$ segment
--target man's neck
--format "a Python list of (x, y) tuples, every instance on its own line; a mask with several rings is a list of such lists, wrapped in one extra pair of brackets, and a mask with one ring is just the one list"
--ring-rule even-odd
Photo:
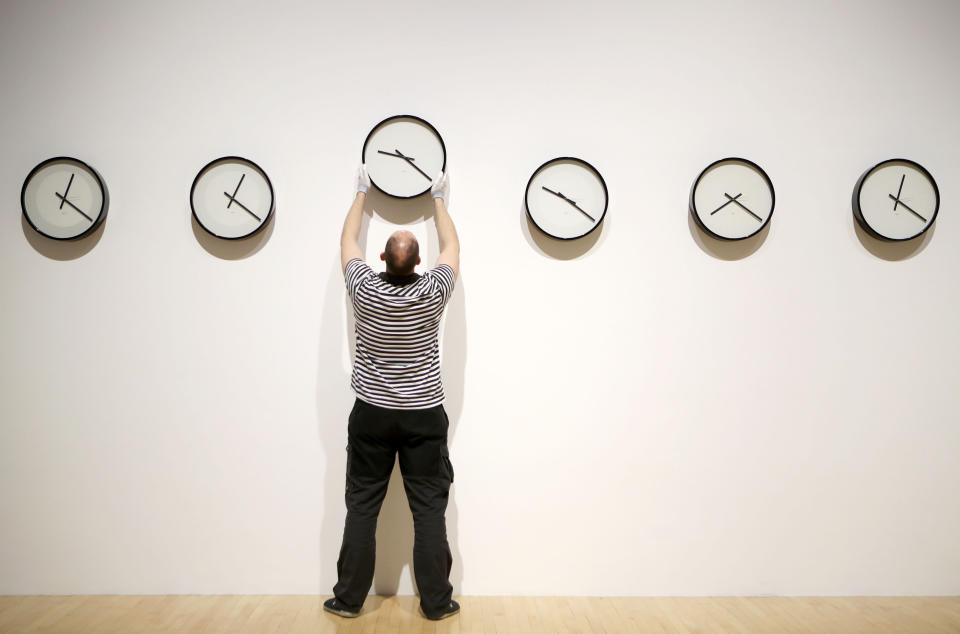
[(380, 274), (381, 279), (391, 284), (402, 286), (414, 282), (420, 277), (415, 271), (408, 274), (396, 274), (388, 269), (388, 270)]

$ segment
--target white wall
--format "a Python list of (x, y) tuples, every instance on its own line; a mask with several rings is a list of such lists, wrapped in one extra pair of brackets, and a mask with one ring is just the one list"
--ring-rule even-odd
[[(507, 3), (343, 2), (22, 2), (0, 4), (0, 200), (5, 210), (0, 238), (0, 593), (330, 593), (341, 534), (351, 325), (338, 266), (338, 238), (364, 136), (383, 117), (404, 112), (424, 116), (445, 136), (452, 180), (450, 207), (463, 241), (462, 274), (441, 335), (456, 482), (448, 515), (456, 593), (611, 595), (801, 594), (960, 594), (960, 395), (958, 183), (960, 6), (952, 2)], [(192, 178), (208, 160), (233, 152), (257, 161), (273, 179), (278, 201), (275, 222), (253, 245), (221, 244), (193, 227), (187, 200)], [(51, 244), (23, 223), (18, 204), (21, 182), (35, 164), (59, 154), (90, 162), (106, 179), (112, 202), (103, 231), (81, 243)], [(918, 245), (882, 245), (856, 229), (849, 206), (855, 180), (872, 164), (896, 156), (923, 163), (941, 185), (942, 206), (936, 225)], [(690, 186), (703, 166), (731, 154), (757, 161), (773, 179), (778, 203), (768, 232), (745, 244), (721, 244), (701, 235), (686, 211)], [(559, 154), (584, 157), (604, 174), (612, 202), (601, 233), (583, 243), (558, 244), (531, 232), (521, 208), (526, 180), (540, 163)], [(394, 480), (381, 521), (377, 591), (411, 593), (409, 512)], [(432, 261), (438, 251), (426, 200), (403, 203), (372, 195), (367, 251), (372, 260), (394, 223), (417, 230)]]

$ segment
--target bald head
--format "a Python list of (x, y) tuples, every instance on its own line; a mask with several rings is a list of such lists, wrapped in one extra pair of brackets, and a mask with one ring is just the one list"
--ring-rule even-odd
[(416, 265), (420, 263), (418, 242), (412, 232), (401, 230), (393, 233), (387, 241), (385, 250), (381, 257), (385, 260), (388, 273), (396, 275), (408, 275), (413, 273)]

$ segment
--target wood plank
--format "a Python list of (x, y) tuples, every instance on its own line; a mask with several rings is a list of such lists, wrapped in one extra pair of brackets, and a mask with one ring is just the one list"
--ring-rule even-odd
[(322, 611), (323, 596), (206, 596), (126, 595), (62, 596), (0, 596), (0, 632), (22, 634), (145, 634), (177, 632), (187, 634), (297, 634), (336, 633), (357, 634), (531, 634), (541, 632), (564, 634), (619, 634), (627, 632), (658, 634), (814, 634), (840, 632), (847, 634), (960, 634), (960, 597), (490, 597), (462, 597), (460, 615), (436, 623), (420, 617), (416, 596), (369, 597), (359, 619), (344, 619)]

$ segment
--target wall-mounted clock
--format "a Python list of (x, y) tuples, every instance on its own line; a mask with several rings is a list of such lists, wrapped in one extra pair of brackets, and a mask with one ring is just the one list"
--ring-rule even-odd
[(597, 228), (604, 218), (608, 204), (608, 192), (604, 180), (596, 168), (582, 159), (570, 157), (559, 157), (546, 162), (536, 169), (528, 182), (525, 194), (525, 205), (529, 217), (536, 227), (553, 238), (568, 240), (583, 237)]
[(21, 192), (21, 206), (25, 217), (31, 226), (42, 235), (59, 240), (77, 239), (87, 235), (103, 222), (107, 211), (107, 195), (103, 181), (94, 169), (78, 159), (67, 157), (56, 157), (41, 162), (29, 174), (25, 180)]
[(739, 240), (751, 237), (763, 229), (769, 222), (775, 206), (775, 195), (772, 182), (762, 168), (747, 159), (731, 157), (713, 162), (702, 171), (694, 182), (690, 198), (690, 211), (698, 225), (709, 234), (722, 240)]
[(383, 193), (396, 198), (413, 198), (429, 191), (433, 180), (446, 167), (446, 152), (444, 142), (435, 128), (425, 120), (411, 115), (397, 115), (386, 119), (377, 124), (366, 137), (362, 152), (362, 162), (366, 165), (372, 184)]
[(193, 215), (202, 228), (216, 237), (227, 239), (238, 239), (250, 236), (263, 228), (274, 212), (274, 192), (270, 179), (258, 165), (247, 159), (235, 156), (227, 156), (213, 160), (200, 170), (193, 182), (190, 193), (190, 202)]
[(868, 170), (857, 181), (853, 201), (853, 214), (862, 227), (873, 236), (884, 240), (897, 241), (909, 240), (923, 234), (933, 224), (939, 209), (939, 192), (936, 182), (927, 170), (915, 162), (905, 159), (892, 159), (881, 162)]

